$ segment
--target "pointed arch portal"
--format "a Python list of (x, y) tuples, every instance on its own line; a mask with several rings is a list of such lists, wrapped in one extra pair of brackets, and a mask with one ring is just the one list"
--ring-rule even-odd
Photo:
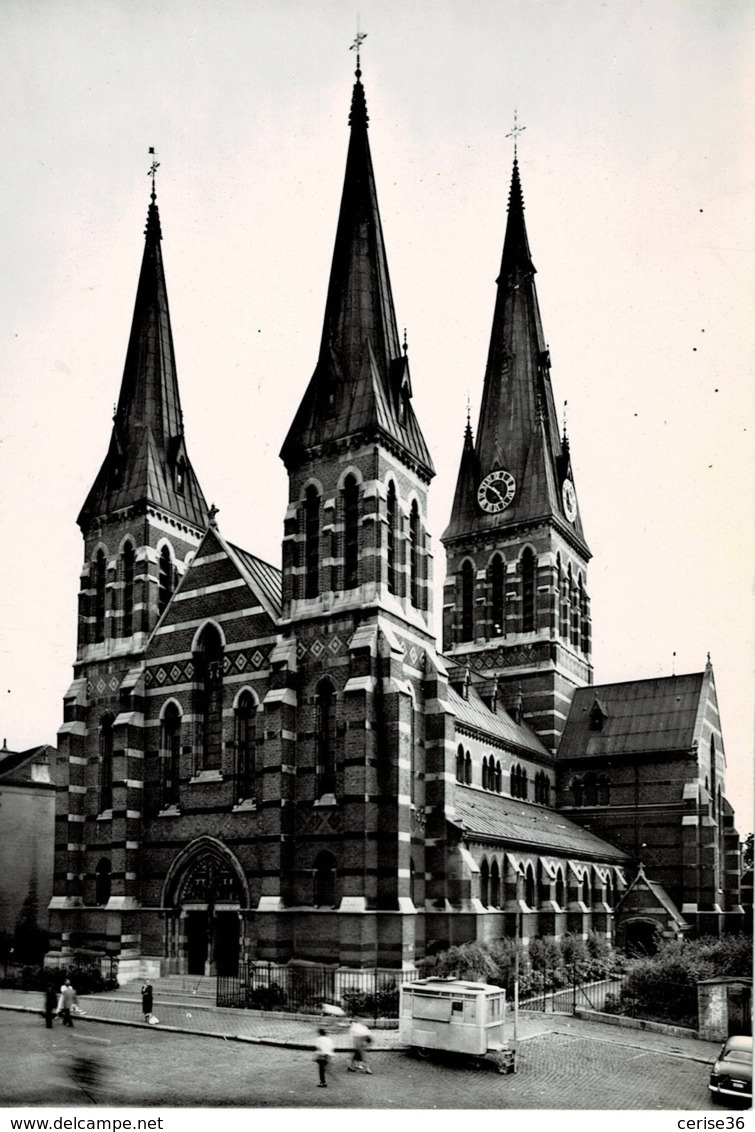
[(164, 885), (163, 906), (167, 911), (165, 953), (178, 973), (202, 975), (236, 975), (242, 952), (243, 912), (249, 908), (249, 890), (243, 871), (236, 857), (222, 842), (210, 837), (201, 837), (184, 849), (173, 862)]

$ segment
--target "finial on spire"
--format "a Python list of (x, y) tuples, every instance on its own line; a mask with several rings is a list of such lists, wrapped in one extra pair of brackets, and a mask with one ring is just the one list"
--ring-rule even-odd
[(160, 164), (155, 158), (155, 147), (149, 147), (149, 154), (153, 156), (153, 160), (147, 175), (151, 176), (152, 182), (151, 200), (154, 202), (156, 198), (155, 181), (156, 172), (160, 165)]
[(568, 427), (567, 413), (568, 401), (564, 399), (563, 412), (563, 444), (568, 445)]
[(675, 649), (672, 653), (672, 676), (675, 676), (675, 667), (676, 653)]
[(356, 70), (355, 72), (357, 79), (361, 78), (360, 59), (361, 44), (367, 38), (367, 33), (363, 33), (359, 31), (359, 21), (357, 24), (357, 33), (353, 42), (350, 46), (350, 50), (356, 51)]
[(403, 343), (402, 347), (405, 357), (408, 353), (407, 331), (405, 326), (403, 336)]
[(522, 126), (518, 124), (518, 119), (517, 110), (515, 107), (514, 114), (514, 125), (511, 131), (505, 137), (514, 137), (514, 159), (516, 162), (517, 156), (517, 147), (518, 137), (526, 128), (526, 126)]
[(210, 506), (208, 514), (209, 518), (209, 526), (213, 528), (217, 528), (217, 522), (216, 517), (219, 510), (214, 503)]

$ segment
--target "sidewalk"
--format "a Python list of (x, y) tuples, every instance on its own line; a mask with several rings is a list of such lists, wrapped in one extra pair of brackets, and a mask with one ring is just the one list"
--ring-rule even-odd
[[(289, 1016), (240, 1009), (222, 1008), (194, 1000), (188, 994), (185, 1000), (166, 1002), (155, 998), (154, 1009), (161, 1030), (239, 1041), (301, 1049), (313, 1049), (320, 1019), (316, 1017)], [(517, 1034), (519, 1042), (552, 1033), (593, 1040), (679, 1057), (708, 1064), (715, 1059), (720, 1043), (705, 1042), (690, 1037), (652, 1033), (646, 1031), (620, 1028), (563, 1014), (528, 1011), (519, 1011)], [(77, 1019), (75, 1024), (106, 1023), (153, 1029), (143, 1021), (137, 984), (128, 984), (117, 991), (81, 997), (80, 1002), (84, 1015)], [(42, 1014), (42, 992), (29, 992), (0, 988), (0, 1009)], [(407, 1048), (399, 1039), (397, 1029), (374, 1029), (372, 1049), (376, 1052)], [(331, 1032), (337, 1051), (345, 1052), (351, 1048), (347, 1030)], [(513, 1038), (513, 1018), (508, 1012), (506, 1034), (509, 1043)]]

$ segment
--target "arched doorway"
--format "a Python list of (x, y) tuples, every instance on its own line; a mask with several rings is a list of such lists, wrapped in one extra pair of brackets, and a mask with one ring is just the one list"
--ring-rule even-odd
[(233, 975), (237, 973), (242, 951), (242, 913), (249, 905), (246, 881), (238, 861), (222, 843), (210, 838), (202, 838), (186, 848), (175, 861), (166, 880), (166, 906), (172, 908), (166, 930), (166, 952), (177, 972), (195, 975)]

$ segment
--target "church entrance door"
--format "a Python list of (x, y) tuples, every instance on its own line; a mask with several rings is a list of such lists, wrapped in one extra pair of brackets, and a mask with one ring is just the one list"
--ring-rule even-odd
[(238, 969), (240, 953), (239, 924), (239, 916), (237, 911), (222, 911), (216, 913), (214, 923), (214, 956), (217, 975), (236, 976)]
[(204, 975), (206, 962), (208, 957), (209, 933), (209, 922), (207, 910), (188, 911), (186, 918), (186, 942), (187, 968), (189, 974)]

